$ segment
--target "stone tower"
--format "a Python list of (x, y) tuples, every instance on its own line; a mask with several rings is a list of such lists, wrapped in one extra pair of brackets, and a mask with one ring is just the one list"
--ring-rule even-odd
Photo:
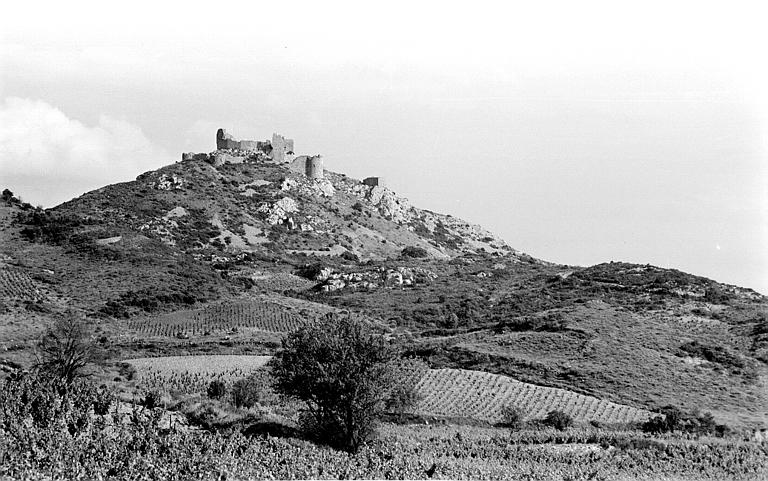
[(324, 171), (323, 160), (321, 155), (314, 155), (306, 158), (305, 163), (305, 174), (307, 178), (312, 179), (323, 179), (324, 175)]

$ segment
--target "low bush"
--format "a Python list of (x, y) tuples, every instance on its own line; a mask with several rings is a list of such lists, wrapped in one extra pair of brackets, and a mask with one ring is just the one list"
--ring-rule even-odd
[(519, 332), (524, 331), (553, 332), (561, 332), (567, 329), (567, 321), (561, 313), (550, 313), (543, 315), (515, 317), (510, 319), (506, 319), (498, 323), (495, 328), (496, 332), (501, 332), (508, 330)]
[(308, 264), (298, 268), (295, 274), (300, 277), (303, 277), (310, 280), (317, 280), (319, 275), (326, 266), (320, 263), (315, 263), (313, 264)]
[(421, 258), (425, 258), (429, 256), (427, 250), (421, 247), (413, 246), (406, 246), (401, 252), (402, 257)]
[(715, 304), (728, 304), (733, 296), (730, 294), (724, 291), (718, 286), (713, 285), (705, 289), (704, 301)]
[(502, 425), (513, 430), (519, 430), (526, 426), (526, 419), (525, 412), (520, 408), (514, 405), (507, 405), (501, 408)]
[(153, 409), (161, 406), (162, 402), (162, 393), (158, 390), (150, 390), (145, 392), (141, 400), (141, 405), (148, 409)]
[(697, 410), (690, 412), (685, 412), (674, 406), (668, 405), (661, 408), (657, 411), (658, 415), (652, 417), (640, 426), (644, 432), (655, 434), (668, 433), (677, 431), (687, 433), (701, 435), (714, 435), (722, 437), (730, 433), (731, 429), (726, 424), (717, 424), (712, 413), (706, 412), (702, 413)]
[(745, 365), (744, 361), (721, 346), (711, 346), (699, 343), (695, 340), (680, 346), (680, 350), (683, 355), (687, 355), (704, 359), (710, 362), (716, 363), (731, 369), (743, 369)]
[(553, 427), (558, 430), (564, 430), (573, 425), (574, 422), (572, 417), (564, 412), (557, 410), (551, 410), (545, 417), (542, 422), (546, 426)]
[(414, 386), (401, 385), (396, 386), (390, 393), (386, 401), (386, 411), (393, 414), (398, 418), (402, 420), (407, 413), (416, 407), (421, 398)]
[(357, 263), (361, 262), (359, 256), (347, 250), (346, 250), (339, 256), (343, 259), (352, 262)]
[(219, 380), (214, 380), (209, 383), (207, 390), (207, 394), (209, 398), (214, 399), (221, 399), (226, 393), (226, 382)]
[(269, 369), (258, 369), (246, 377), (235, 382), (230, 389), (230, 396), (231, 402), (235, 407), (242, 408), (250, 408), (260, 404), (273, 404), (277, 402), (278, 398), (273, 386), (274, 380)]
[(80, 218), (74, 216), (49, 212), (42, 209), (36, 209), (28, 214), (22, 214), (20, 221), (27, 226), (21, 230), (21, 235), (28, 240), (32, 242), (45, 242), (59, 244), (63, 242), (79, 227), (84, 224)]

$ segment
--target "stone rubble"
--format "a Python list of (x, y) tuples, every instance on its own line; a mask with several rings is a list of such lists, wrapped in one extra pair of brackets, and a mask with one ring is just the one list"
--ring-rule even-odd
[(183, 188), (183, 180), (175, 175), (162, 174), (155, 183), (152, 184), (152, 187), (161, 190), (171, 191), (172, 190), (179, 190)]
[(373, 207), (377, 209), (382, 216), (387, 219), (399, 223), (405, 223), (409, 221), (413, 218), (412, 210), (408, 200), (398, 196), (392, 191), (385, 187), (377, 186), (371, 186), (359, 184), (352, 187), (351, 193), (363, 199)]
[(324, 197), (333, 197), (337, 191), (328, 179), (309, 179), (304, 177), (300, 178), (296, 178), (286, 177), (282, 183), (280, 189), (284, 191), (292, 191), (307, 195), (318, 195)]
[(272, 204), (268, 203), (263, 204), (258, 208), (258, 212), (262, 214), (269, 225), (277, 225), (287, 222), (290, 217), (289, 214), (299, 212), (298, 203), (293, 199), (289, 197), (285, 197)]
[(316, 287), (323, 292), (331, 292), (346, 288), (356, 290), (372, 290), (383, 287), (390, 288), (397, 288), (412, 287), (417, 284), (424, 284), (429, 283), (437, 278), (437, 273), (418, 267), (409, 267), (385, 268), (381, 267), (375, 270), (359, 272), (342, 273), (334, 271), (330, 268), (323, 268), (315, 278), (321, 283)]

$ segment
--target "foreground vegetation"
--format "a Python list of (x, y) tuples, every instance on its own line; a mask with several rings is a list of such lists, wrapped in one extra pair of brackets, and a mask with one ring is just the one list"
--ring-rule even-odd
[[(205, 416), (188, 416), (193, 425), (178, 422), (149, 395), (134, 405), (119, 402), (108, 388), (96, 386), (84, 376), (83, 362), (92, 351), (79, 321), (67, 319), (50, 328), (40, 345), (49, 347), (33, 372), (9, 375), (0, 392), (0, 478), (25, 479), (334, 479), (363, 478), (388, 479), (629, 479), (766, 479), (768, 475), (768, 443), (748, 442), (716, 425), (710, 415), (692, 417), (671, 407), (642, 424), (609, 425), (576, 423), (566, 412), (553, 410), (541, 421), (523, 419), (528, 414), (518, 407), (507, 406), (502, 411), (506, 427), (449, 426), (438, 423), (403, 424), (381, 423), (385, 410), (400, 409), (415, 401), (405, 384), (395, 382), (402, 367), (390, 345), (359, 322), (331, 317), (302, 329), (287, 338), (273, 367), (277, 380), (271, 385), (301, 403), (310, 422), (289, 425), (264, 414), (269, 404), (265, 391), (264, 368), (230, 385), (218, 378), (210, 382), (206, 393), (212, 406), (238, 410), (242, 423), (205, 423)], [(157, 360), (171, 367), (184, 359)], [(74, 364), (72, 354), (81, 355)]]
[[(249, 436), (242, 432), (212, 433), (173, 426), (162, 428), (163, 410), (137, 407), (122, 414), (104, 393), (79, 380), (61, 392), (62, 384), (47, 384), (33, 378), (7, 382), (2, 395), (3, 410), (0, 437), (0, 476), (17, 479), (42, 478), (67, 479), (339, 479), (357, 478), (402, 479), (451, 478), (508, 479), (764, 479), (768, 474), (768, 447), (755, 443), (709, 438), (694, 441), (672, 436), (653, 438), (634, 432), (571, 428), (563, 431), (552, 429), (515, 430), (419, 425), (399, 426), (388, 424), (381, 427), (379, 438), (362, 445), (355, 455), (294, 437)], [(24, 393), (36, 401), (23, 408)]]

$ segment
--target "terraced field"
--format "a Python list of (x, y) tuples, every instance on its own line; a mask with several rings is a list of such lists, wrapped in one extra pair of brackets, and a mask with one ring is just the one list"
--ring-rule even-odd
[(218, 380), (230, 383), (244, 377), (263, 366), (270, 360), (272, 356), (224, 355), (203, 355), (199, 356), (176, 356), (132, 359), (125, 361), (136, 368), (140, 385), (147, 390), (175, 391), (187, 394), (205, 392), (211, 381)]
[(427, 372), (417, 384), (416, 389), (423, 397), (416, 409), (416, 413), (439, 416), (476, 419), (492, 422), (502, 421), (501, 411), (504, 406), (513, 405), (522, 409), (530, 419), (541, 419), (551, 410), (560, 410), (570, 415), (577, 421), (597, 421), (605, 423), (622, 423), (643, 421), (649, 418), (651, 412), (556, 388), (544, 387), (518, 381), (509, 377), (476, 371), (453, 369), (434, 369)]
[(289, 311), (285, 307), (267, 302), (247, 300), (241, 300), (208, 306), (202, 309), (179, 311), (157, 317), (139, 319), (128, 322), (128, 328), (142, 335), (149, 336), (196, 336), (233, 331), (243, 329), (254, 329), (263, 331), (280, 333), (293, 331), (305, 323), (306, 319)]
[(44, 297), (31, 277), (25, 271), (11, 267), (0, 267), (0, 297), (24, 300), (37, 300)]

